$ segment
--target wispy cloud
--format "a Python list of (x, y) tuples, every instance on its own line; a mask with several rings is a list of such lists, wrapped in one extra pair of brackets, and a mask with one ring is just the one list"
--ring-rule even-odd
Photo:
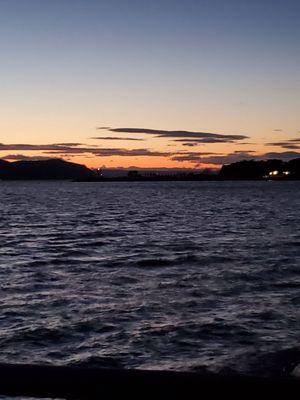
[(47, 160), (51, 157), (47, 156), (29, 156), (22, 154), (9, 154), (2, 157), (1, 158), (2, 160), (13, 161), (34, 161)]
[[(295, 158), (300, 157), (300, 152), (295, 151), (275, 152), (270, 152), (259, 155), (254, 154), (253, 150), (236, 151), (228, 154), (220, 154), (211, 152), (191, 151), (179, 151), (174, 149), (173, 151), (157, 151), (145, 148), (134, 149), (118, 148), (103, 148), (95, 146), (93, 147), (83, 146), (78, 143), (63, 143), (59, 144), (33, 145), (35, 144), (0, 144), (0, 151), (11, 152), (2, 158), (8, 160), (43, 159), (51, 157), (59, 158), (63, 157), (67, 158), (82, 154), (86, 157), (166, 157), (174, 161), (181, 162), (189, 162), (195, 165), (206, 164), (214, 164), (218, 165), (231, 163), (237, 161), (254, 159), (255, 160), (276, 158), (278, 159), (289, 160)], [(38, 152), (37, 156), (20, 154), (19, 151), (32, 152)], [(298, 150), (293, 148), (290, 150)], [(18, 153), (13, 153), (15, 151)]]
[(104, 157), (112, 156), (139, 157), (143, 156), (157, 157), (170, 156), (171, 153), (167, 152), (154, 151), (147, 149), (132, 149), (112, 148), (103, 148), (99, 149), (92, 150), (92, 154)]
[(300, 138), (294, 138), (292, 139), (287, 139), (289, 140), (275, 142), (267, 143), (266, 146), (274, 146), (281, 147), (287, 149), (296, 149), (294, 150), (300, 149)]
[[(47, 145), (42, 145), (22, 144), (6, 144), (0, 143), (0, 150), (11, 150), (36, 151), (55, 150), (60, 150), (68, 146), (65, 146), (55, 144)], [(68, 148), (70, 147), (69, 145)]]
[(199, 139), (197, 138), (191, 139), (193, 138), (178, 139), (174, 139), (175, 142), (181, 142), (186, 143), (191, 142), (196, 144), (200, 144), (202, 143), (206, 144), (207, 143), (233, 143), (237, 140), (242, 140), (240, 139), (234, 139), (214, 137), (204, 137)]
[(107, 137), (91, 137), (91, 139), (100, 140), (114, 140), (131, 141), (144, 141), (145, 139), (138, 138), (124, 137), (113, 137), (109, 136)]
[[(281, 159), (285, 161), (288, 161), (295, 158), (300, 157), (300, 152), (294, 151), (288, 151), (286, 152), (270, 152), (265, 154), (264, 157), (264, 158), (269, 159)], [(259, 159), (259, 156), (257, 156), (255, 157)]]
[(43, 145), (31, 144), (6, 144), (0, 143), (0, 151), (5, 151), (9, 150), (18, 151), (58, 151), (58, 152), (71, 150), (69, 151), (79, 151), (84, 148), (78, 146), (83, 146), (79, 143), (72, 143), (50, 144)]
[(214, 153), (206, 152), (189, 152), (187, 153), (177, 153), (176, 155), (172, 156), (172, 160), (182, 162), (186, 161), (196, 163), (194, 162), (198, 163), (200, 159), (201, 159), (206, 156), (211, 155), (215, 154)]
[(57, 143), (53, 145), (56, 146), (63, 146), (72, 147), (83, 146), (83, 144), (81, 143)]
[(194, 147), (198, 145), (198, 143), (192, 142), (186, 142), (182, 143), (182, 146), (190, 147)]
[(88, 147), (72, 146), (59, 145), (55, 144), (43, 145), (21, 144), (0, 144), (0, 151), (37, 151), (42, 152), (48, 154), (66, 154), (70, 155), (85, 154), (92, 154), (96, 156), (108, 157), (111, 156), (135, 156), (133, 157), (142, 156), (161, 157), (173, 154), (168, 152), (154, 151), (145, 148), (137, 149), (111, 148)]
[(250, 151), (238, 151), (224, 155), (216, 155), (204, 156), (205, 154), (200, 152), (198, 153), (186, 153), (184, 156), (176, 155), (171, 159), (178, 161), (188, 161), (192, 163), (201, 164), (214, 164), (219, 165), (228, 164), (244, 160), (254, 160), (277, 159), (281, 159), (287, 161), (295, 158), (300, 157), (300, 152), (271, 152), (259, 155), (255, 155)]

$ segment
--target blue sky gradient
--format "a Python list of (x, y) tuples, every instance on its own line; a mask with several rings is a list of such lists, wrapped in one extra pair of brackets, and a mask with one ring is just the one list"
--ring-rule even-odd
[[(254, 145), (262, 146), (268, 142), (293, 138), (300, 132), (299, 112), (300, 100), (300, 30), (299, 26), (300, 2), (295, 0), (196, 0), (154, 0), (150, 1), (124, 0), (97, 1), (93, 0), (0, 0), (0, 83), (3, 120), (0, 124), (2, 142), (23, 143), (51, 143), (61, 139), (65, 141), (86, 141), (94, 134), (93, 130), (96, 125), (117, 127), (126, 126), (159, 129), (182, 129), (213, 132), (244, 134), (250, 137)], [(158, 149), (166, 148), (166, 143), (157, 142)], [(156, 146), (155, 142), (150, 140), (149, 146)]]

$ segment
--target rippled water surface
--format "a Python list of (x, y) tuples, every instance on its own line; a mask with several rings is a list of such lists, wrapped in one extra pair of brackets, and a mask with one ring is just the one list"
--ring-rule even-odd
[(298, 348), (300, 332), (299, 308), (300, 304), (300, 215), (299, 210), (300, 182), (170, 182), (138, 183), (0, 182), (1, 230), (0, 265), (0, 362), (17, 362), (91, 365), (95, 366), (149, 368), (189, 370), (206, 366), (212, 369), (230, 367), (241, 370), (254, 356)]

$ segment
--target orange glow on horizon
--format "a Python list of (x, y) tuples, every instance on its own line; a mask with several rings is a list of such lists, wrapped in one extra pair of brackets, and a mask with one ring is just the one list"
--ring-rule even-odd
[(167, 157), (123, 157), (118, 156), (110, 157), (91, 157), (89, 158), (81, 156), (82, 157), (61, 157), (67, 161), (79, 163), (85, 165), (90, 168), (148, 168), (146, 169), (169, 168), (191, 169), (208, 168), (217, 169), (221, 167), (221, 165), (201, 163), (201, 165), (195, 166), (197, 164), (186, 161), (181, 162), (172, 160)]
[[(194, 146), (185, 146), (181, 143), (169, 138), (155, 138), (150, 135), (144, 136), (142, 141), (109, 140), (91, 139), (83, 140), (81, 134), (81, 139), (76, 136), (73, 140), (69, 137), (65, 137), (61, 140), (45, 141), (29, 141), (32, 146), (38, 146), (34, 151), (23, 146), (13, 143), (28, 143), (27, 140), (11, 141), (5, 141), (11, 144), (6, 145), (11, 149), (5, 149), (5, 142), (0, 150), (0, 158), (11, 156), (8, 161), (36, 158), (61, 158), (67, 161), (78, 163), (86, 166), (90, 168), (135, 168), (158, 169), (166, 168), (191, 169), (202, 169), (207, 168), (214, 169), (218, 169), (222, 166), (223, 161), (218, 162), (218, 160), (226, 160), (226, 156), (230, 154), (229, 161), (236, 153), (241, 152), (241, 160), (244, 152), (245, 158), (258, 157), (261, 155), (262, 159), (266, 153), (271, 152), (279, 153), (288, 151), (285, 148), (269, 144), (268, 141), (262, 139), (254, 141), (254, 137), (233, 143), (200, 143)], [(55, 146), (55, 143), (73, 144), (74, 153), (72, 155), (72, 148), (65, 152), (56, 152), (57, 150), (50, 151), (41, 147), (44, 146)], [(106, 156), (93, 154), (93, 148), (95, 152), (103, 150), (114, 153), (114, 151), (132, 151), (133, 155), (124, 155), (126, 156), (114, 155)], [(171, 159), (176, 156), (188, 156), (191, 155), (191, 161), (186, 160), (182, 161)], [(280, 132), (275, 132), (272, 140), (279, 141)], [(135, 155), (133, 151), (139, 151), (149, 153), (149, 155)], [(104, 131), (96, 134), (98, 137), (111, 135)], [(216, 161), (210, 162), (210, 157), (215, 158)], [(151, 152), (158, 153), (158, 156), (151, 155)], [(167, 155), (159, 155), (159, 153), (164, 153)], [(79, 150), (79, 154), (76, 154), (76, 150)]]

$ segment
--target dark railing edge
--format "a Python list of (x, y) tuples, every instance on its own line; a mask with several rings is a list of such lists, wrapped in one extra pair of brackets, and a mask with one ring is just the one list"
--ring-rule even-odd
[(89, 368), (68, 366), (32, 365), (10, 364), (0, 364), (0, 395), (15, 396), (40, 397), (74, 399), (82, 399), (101, 398), (105, 395), (111, 396), (121, 392), (122, 396), (129, 395), (136, 395), (140, 398), (157, 396), (163, 393), (173, 396), (195, 392), (201, 393), (208, 390), (211, 394), (226, 393), (246, 394), (254, 391), (261, 394), (265, 391), (267, 393), (286, 393), (287, 391), (300, 389), (300, 380), (289, 376), (263, 377), (249, 376), (234, 374), (220, 374), (206, 373), (142, 370)]

